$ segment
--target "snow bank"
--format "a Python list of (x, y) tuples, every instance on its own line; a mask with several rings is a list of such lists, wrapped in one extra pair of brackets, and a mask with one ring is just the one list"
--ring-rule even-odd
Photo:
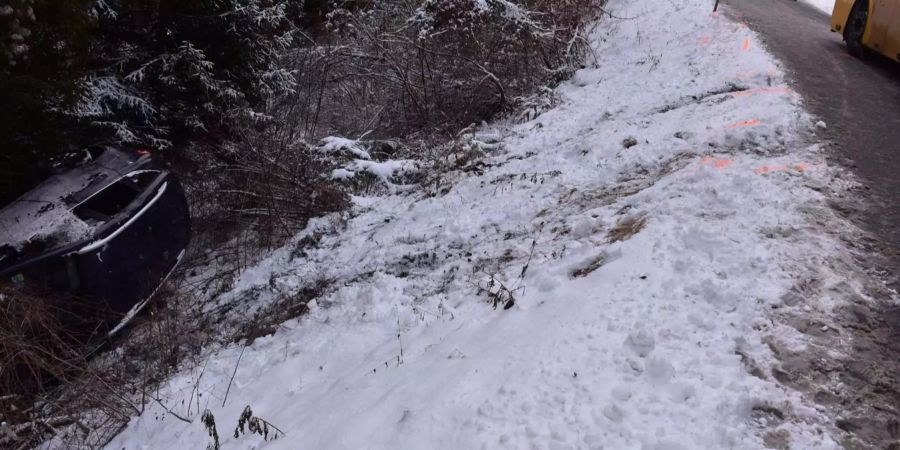
[(811, 5), (824, 12), (830, 16), (833, 12), (835, 1), (833, 0), (802, 0)]
[(606, 19), (590, 38), (600, 65), (581, 70), (557, 90), (562, 104), (525, 124), (502, 126), (503, 150), (487, 158), (483, 176), (456, 175), (435, 195), (395, 195), (355, 199), (354, 216), (345, 223), (316, 220), (309, 227), (325, 235), (299, 259), (288, 245), (245, 273), (216, 301), (244, 313), (323, 279), (337, 282), (311, 305), (310, 314), (285, 324), (274, 336), (258, 339), (246, 349), (236, 346), (209, 352), (202, 367), (186, 368), (159, 391), (162, 402), (194, 421), (187, 425), (153, 403), (108, 448), (203, 448), (210, 438), (198, 419), (205, 408), (214, 414), (224, 448), (262, 448), (262, 437), (233, 437), (231, 431), (245, 406), (288, 433), (266, 449), (321, 448), (643, 448), (648, 449), (753, 448), (784, 441), (796, 449), (837, 447), (820, 429), (821, 413), (764, 374), (751, 375), (752, 366), (769, 367), (773, 357), (762, 337), (776, 326), (767, 316), (794, 284), (795, 272), (812, 255), (838, 257), (838, 243), (814, 230), (802, 211), (825, 201), (813, 187), (829, 183), (829, 170), (817, 147), (801, 145), (800, 133), (812, 124), (775, 63), (747, 28), (710, 13), (711, 3), (704, 0), (611, 0), (607, 9), (618, 19)]
[[(356, 160), (349, 165), (345, 170), (353, 174), (363, 172), (371, 174), (387, 182), (393, 177), (413, 172), (415, 171), (417, 166), (415, 161), (411, 160), (390, 160), (381, 162), (362, 160)], [(335, 177), (340, 178), (336, 172)]]
[(318, 148), (322, 151), (328, 153), (334, 153), (342, 151), (345, 151), (357, 158), (367, 160), (371, 160), (370, 154), (360, 147), (359, 141), (335, 136), (331, 136), (323, 139)]

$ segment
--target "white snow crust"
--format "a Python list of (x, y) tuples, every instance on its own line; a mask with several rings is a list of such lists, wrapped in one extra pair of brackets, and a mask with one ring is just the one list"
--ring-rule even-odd
[[(306, 315), (284, 324), (276, 334), (242, 345), (207, 350), (202, 367), (187, 367), (159, 390), (161, 402), (194, 422), (187, 425), (153, 403), (108, 445), (108, 449), (205, 448), (210, 439), (198, 416), (206, 408), (216, 416), (223, 448), (308, 449), (472, 449), (476, 448), (737, 449), (763, 448), (764, 433), (786, 433), (793, 448), (833, 448), (838, 446), (821, 430), (822, 412), (770, 378), (751, 375), (742, 356), (768, 368), (774, 357), (762, 337), (777, 327), (768, 316), (794, 284), (798, 268), (824, 258), (841, 258), (841, 243), (812, 226), (806, 214), (826, 201), (817, 188), (830, 182), (831, 173), (818, 146), (805, 144), (804, 135), (814, 127), (775, 61), (752, 32), (722, 15), (712, 16), (709, 0), (611, 0), (606, 8), (619, 19), (604, 18), (589, 37), (597, 63), (578, 72), (555, 91), (560, 104), (527, 123), (491, 123), (502, 143), (487, 157), (484, 175), (455, 174), (450, 189), (435, 196), (409, 192), (354, 198), (353, 215), (345, 221), (333, 216), (315, 220), (290, 244), (243, 273), (218, 305), (256, 294), (245, 314), (321, 280), (334, 281)], [(231, 436), (238, 417), (246, 405), (288, 434), (267, 444), (258, 436)], [(292, 249), (303, 237), (320, 234), (319, 244), (294, 259)], [(378, 167), (359, 154), (358, 167), (389, 177), (397, 167)], [(770, 406), (789, 412), (788, 420), (774, 421), (755, 413)], [(804, 348), (803, 336), (790, 336), (794, 348)], [(352, 142), (332, 141), (334, 149), (353, 148)], [(199, 407), (185, 405), (200, 392)], [(349, 169), (333, 176), (353, 176)]]

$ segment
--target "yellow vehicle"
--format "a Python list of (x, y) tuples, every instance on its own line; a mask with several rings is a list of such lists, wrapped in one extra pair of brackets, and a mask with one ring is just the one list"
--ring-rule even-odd
[(868, 49), (880, 53), (896, 61), (900, 61), (900, 0), (836, 0), (832, 16), (831, 31), (842, 32), (849, 53), (860, 58)]

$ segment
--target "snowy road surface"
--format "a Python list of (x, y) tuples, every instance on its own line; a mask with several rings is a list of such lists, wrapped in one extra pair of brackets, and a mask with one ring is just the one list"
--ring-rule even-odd
[[(830, 142), (826, 152), (836, 161), (854, 170), (863, 184), (855, 189), (863, 194), (865, 202), (858, 198), (836, 201), (837, 210), (873, 234), (872, 238), (854, 242), (864, 257), (854, 262), (858, 266), (869, 266), (883, 274), (888, 287), (900, 288), (900, 201), (900, 151), (900, 108), (900, 65), (881, 57), (872, 57), (864, 61), (850, 57), (840, 34), (830, 32), (829, 17), (806, 5), (784, 0), (725, 0), (723, 10), (724, 14), (746, 22), (751, 29), (760, 33), (768, 49), (782, 61), (792, 86), (803, 96), (804, 106), (828, 125), (825, 135)], [(887, 296), (873, 295), (876, 302), (863, 305), (863, 315), (854, 304), (850, 322), (853, 354), (832, 364), (818, 364), (831, 380), (839, 380), (845, 394), (838, 400), (824, 395), (836, 410), (841, 410), (841, 420), (855, 424), (843, 427), (850, 433), (867, 440), (872, 447), (885, 447), (884, 441), (900, 439), (900, 411), (893, 406), (900, 404), (900, 307)]]
[(814, 9), (790, 0), (724, 0), (724, 14), (733, 14), (761, 35), (767, 48), (782, 61), (794, 87), (803, 97), (805, 107), (828, 124), (826, 135), (832, 143), (832, 155), (853, 167), (863, 180), (870, 202), (858, 203), (852, 212), (865, 228), (877, 235), (879, 251), (888, 255), (891, 260), (887, 271), (895, 273), (894, 286), (900, 286), (900, 181), (900, 107), (900, 64), (883, 57), (874, 55), (864, 61), (850, 57), (839, 33), (830, 32), (830, 18)]
[[(775, 318), (773, 311), (826, 312), (841, 301), (837, 293), (810, 299), (797, 294), (801, 279), (814, 270), (825, 285), (854, 285), (853, 279), (828, 264), (848, 258), (836, 232), (842, 225), (826, 205), (825, 192), (853, 183), (827, 165), (817, 145), (810, 144), (815, 122), (799, 106), (799, 97), (787, 87), (780, 68), (749, 29), (722, 16), (712, 16), (707, 0), (611, 0), (607, 9), (617, 18), (604, 18), (590, 36), (596, 62), (558, 87), (559, 105), (526, 123), (495, 123), (480, 132), (502, 135), (503, 148), (486, 157), (483, 174), (452, 173), (446, 189), (356, 199), (350, 220), (319, 219), (302, 235), (322, 233), (318, 246), (293, 259), (291, 244), (245, 273), (220, 303), (252, 297), (255, 307), (320, 280), (336, 280), (305, 316), (287, 323), (273, 336), (211, 352), (201, 367), (188, 367), (159, 391), (163, 404), (194, 422), (188, 425), (154, 404), (109, 445), (109, 449), (203, 448), (211, 441), (198, 416), (206, 408), (214, 415), (223, 448), (311, 449), (628, 448), (661, 449), (730, 448), (836, 448), (828, 412), (779, 382), (775, 350), (803, 352), (811, 337)], [(258, 436), (232, 436), (240, 412), (247, 406), (287, 434), (267, 444)], [(221, 404), (237, 366), (226, 402)]]

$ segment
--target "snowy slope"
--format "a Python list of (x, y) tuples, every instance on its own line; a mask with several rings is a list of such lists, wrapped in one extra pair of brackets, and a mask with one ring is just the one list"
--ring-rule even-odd
[[(700, 0), (611, 0), (608, 9), (616, 18), (605, 18), (590, 38), (598, 62), (558, 88), (561, 105), (526, 123), (492, 125), (503, 137), (503, 149), (488, 157), (483, 175), (456, 175), (448, 191), (355, 198), (354, 216), (345, 222), (332, 218), (315, 221), (304, 234), (322, 233), (319, 245), (294, 260), (290, 244), (244, 274), (220, 303), (235, 302), (254, 294), (249, 310), (320, 280), (337, 280), (306, 316), (287, 323), (273, 336), (211, 352), (203, 367), (187, 368), (159, 391), (165, 405), (194, 422), (185, 424), (154, 403), (107, 447), (111, 449), (204, 448), (210, 440), (198, 417), (207, 407), (215, 417), (224, 448), (311, 449), (480, 448), (756, 448), (788, 442), (796, 448), (827, 448), (836, 446), (820, 428), (821, 412), (753, 367), (769, 368), (773, 357), (762, 336), (778, 329), (767, 313), (778, 306), (811, 256), (840, 258), (840, 247), (832, 237), (821, 234), (804, 212), (824, 203), (820, 189), (832, 176), (817, 147), (801, 143), (810, 123), (776, 64), (746, 27), (710, 13), (711, 2)], [(261, 437), (231, 436), (240, 413), (247, 405), (287, 435), (265, 444)], [(803, 337), (782, 335), (802, 349)]]

